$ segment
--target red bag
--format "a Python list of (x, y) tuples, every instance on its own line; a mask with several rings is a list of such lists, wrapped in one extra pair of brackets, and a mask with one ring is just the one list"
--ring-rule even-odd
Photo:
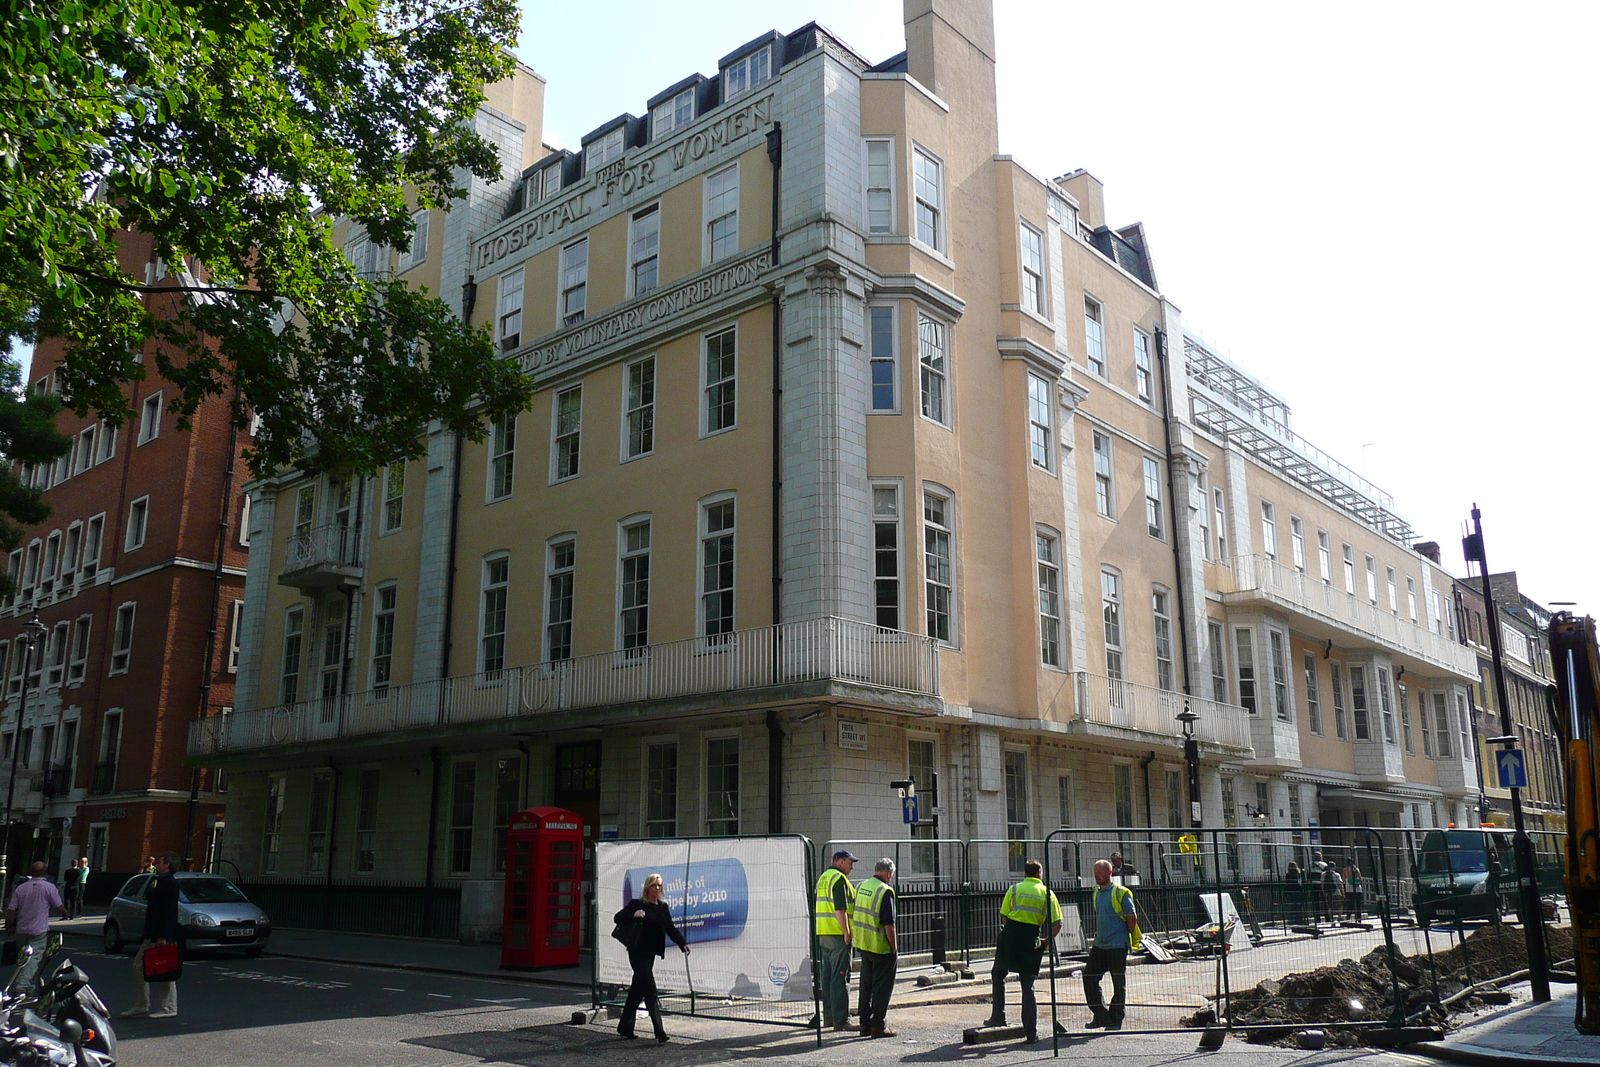
[(179, 947), (175, 944), (170, 943), (159, 945), (150, 945), (144, 949), (142, 963), (145, 982), (169, 982), (179, 980), (182, 976), (182, 962)]

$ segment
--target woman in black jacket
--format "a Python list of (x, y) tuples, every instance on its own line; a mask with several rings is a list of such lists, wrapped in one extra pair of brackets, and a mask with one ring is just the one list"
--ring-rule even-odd
[(657, 1041), (663, 1043), (670, 1040), (664, 1029), (653, 971), (655, 959), (664, 956), (666, 941), (669, 937), (687, 955), (690, 951), (684, 936), (673, 924), (668, 905), (662, 902), (663, 880), (658, 872), (646, 877), (640, 897), (629, 901), (614, 917), (614, 922), (632, 924), (635, 928), (629, 958), (633, 976), (618, 1028), (619, 1035), (628, 1039), (636, 1037), (634, 1030), (637, 1010), (642, 1001), (652, 1020)]

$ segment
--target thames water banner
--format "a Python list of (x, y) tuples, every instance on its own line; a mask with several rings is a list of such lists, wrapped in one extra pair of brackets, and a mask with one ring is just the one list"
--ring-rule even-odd
[(770, 1000), (811, 1000), (810, 954), (812, 922), (804, 842), (798, 838), (734, 839), (652, 842), (606, 841), (597, 842), (598, 981), (627, 986), (632, 974), (624, 946), (609, 936), (615, 913), (638, 895), (648, 874), (663, 876), (663, 899), (692, 950), (687, 957), (669, 942), (665, 958), (655, 964), (656, 982), (663, 993), (694, 991), (698, 995)]

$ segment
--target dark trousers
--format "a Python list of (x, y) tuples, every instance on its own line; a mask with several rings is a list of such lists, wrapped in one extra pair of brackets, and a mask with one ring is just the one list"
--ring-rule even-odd
[[(1035, 985), (1038, 971), (1016, 971), (1021, 992), (1021, 1021), (1026, 1032), (1033, 1033), (1037, 1031), (1037, 1008)], [(1006, 1004), (1004, 982), (1009, 970), (996, 964), (991, 972), (992, 994), (991, 1020), (998, 1023), (1004, 1021)]]
[[(1090, 949), (1087, 962), (1083, 971), (1083, 979), (1086, 1003), (1097, 1020), (1103, 1016), (1119, 1026), (1125, 1017), (1127, 948), (1103, 948), (1095, 947)], [(1112, 975), (1113, 995), (1108, 1014), (1102, 998), (1101, 979), (1108, 972)]]
[(819, 969), (819, 988), (824, 1026), (831, 1027), (845, 1025), (849, 1023), (849, 985), (852, 951), (842, 935), (819, 935), (820, 962)]
[(81, 904), (82, 888), (80, 884), (69, 882), (64, 888), (63, 899), (64, 907), (68, 918), (77, 918), (81, 912)]
[(1347, 891), (1345, 898), (1347, 913), (1352, 919), (1360, 919), (1362, 915), (1364, 902), (1363, 898), (1364, 894), (1360, 891), (1352, 892)]
[(860, 954), (861, 962), (859, 990), (859, 1006), (860, 1028), (863, 1035), (886, 1029), (886, 1014), (897, 970), (897, 958), (894, 954), (868, 952), (863, 950)]
[(633, 1034), (638, 1009), (642, 1002), (649, 1013), (657, 1038), (665, 1035), (656, 983), (652, 972), (657, 957), (651, 952), (629, 952), (629, 958), (633, 976), (618, 1028), (620, 1034)]

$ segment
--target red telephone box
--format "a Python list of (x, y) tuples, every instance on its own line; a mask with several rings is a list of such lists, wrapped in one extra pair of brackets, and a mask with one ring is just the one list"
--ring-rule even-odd
[(553, 806), (525, 810), (512, 815), (508, 833), (501, 967), (514, 968), (577, 966), (579, 955), (583, 833), (582, 820), (574, 813)]

